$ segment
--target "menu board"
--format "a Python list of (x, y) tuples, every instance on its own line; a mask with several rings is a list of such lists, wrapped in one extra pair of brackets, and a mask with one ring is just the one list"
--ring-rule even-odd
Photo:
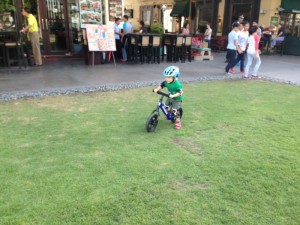
[(102, 0), (80, 0), (80, 14), (81, 28), (86, 28), (86, 25), (89, 24), (103, 24), (102, 17)]
[(122, 18), (122, 0), (109, 0), (109, 19), (110, 21), (114, 21), (116, 17)]
[(114, 28), (114, 24), (106, 25), (101, 25), (87, 24), (86, 27), (86, 34), (89, 50), (90, 51), (116, 51), (115, 39)]

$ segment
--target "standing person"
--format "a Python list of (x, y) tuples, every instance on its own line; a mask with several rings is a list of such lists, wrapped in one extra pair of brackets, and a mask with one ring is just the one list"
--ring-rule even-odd
[(245, 53), (248, 42), (248, 38), (249, 34), (248, 29), (249, 31), (249, 23), (245, 21), (245, 22), (241, 23), (239, 28), (240, 30), (238, 34), (238, 46), (242, 52), (238, 53), (237, 59), (235, 61), (235, 66), (239, 61), (240, 63), (240, 71), (243, 75), (245, 73), (244, 69)]
[(263, 32), (260, 27), (256, 21), (253, 21), (252, 24), (252, 26), (257, 26), (258, 27), (257, 34), (261, 39), (262, 33)]
[(182, 34), (187, 35), (191, 34), (190, 33), (190, 25), (189, 21), (186, 20), (184, 23), (182, 31)]
[(244, 15), (240, 15), (237, 19), (237, 20), (233, 22), (231, 28), (233, 28), (233, 24), (235, 23), (239, 23), (239, 24), (243, 23), (244, 19)]
[(122, 49), (121, 38), (121, 34), (119, 26), (120, 22), (120, 18), (115, 18), (114, 28), (115, 36), (116, 48), (115, 57), (116, 55), (119, 60), (123, 59), (122, 58)]
[(232, 31), (228, 34), (228, 43), (227, 47), (228, 63), (225, 69), (227, 75), (232, 75), (234, 72), (233, 67), (235, 66), (236, 54), (237, 50), (240, 54), (241, 52), (241, 51), (238, 45), (238, 34), (239, 26), (240, 24), (236, 22), (233, 25)]
[(129, 39), (128, 34), (129, 34), (133, 32), (133, 27), (130, 22), (129, 24), (128, 17), (129, 16), (125, 15), (123, 17), (124, 22), (123, 27), (123, 34), (122, 32), (123, 37), (122, 42), (123, 46), (122, 51), (123, 59), (120, 61), (126, 62), (127, 60), (127, 55), (128, 41), (128, 37)]
[(257, 74), (259, 68), (261, 64), (260, 55), (259, 56), (260, 52), (259, 47), (260, 38), (257, 33), (258, 29), (258, 27), (257, 26), (253, 26), (252, 28), (251, 26), (249, 33), (250, 35), (248, 39), (247, 60), (247, 65), (246, 65), (244, 78), (246, 79), (250, 79), (249, 74), (249, 70), (253, 60), (256, 62), (252, 73), (251, 78), (258, 79), (256, 78), (260, 78)]
[(212, 30), (210, 24), (211, 23), (207, 23), (207, 28), (204, 34), (205, 38), (204, 37), (204, 41), (208, 43), (208, 48), (211, 48), (211, 40)]
[(145, 26), (144, 21), (141, 20), (139, 23), (139, 32), (140, 34), (144, 34), (148, 33), (147, 28)]
[(281, 42), (284, 41), (285, 37), (286, 34), (284, 29), (280, 23), (279, 22), (277, 29), (278, 27), (278, 32), (276, 37), (273, 39), (271, 43), (273, 48), (274, 48), (275, 45), (276, 47), (277, 42)]
[(241, 24), (242, 22), (243, 24), (244, 19), (244, 15), (240, 15), (238, 18), (237, 22)]
[(271, 39), (274, 32), (274, 26), (272, 25), (269, 27), (264, 28), (263, 33), (263, 37), (262, 37), (264, 41), (264, 46), (262, 47), (267, 47), (267, 51), (268, 51), (271, 44)]
[(182, 85), (177, 78), (180, 74), (179, 68), (176, 66), (169, 66), (164, 70), (163, 75), (165, 79), (155, 90), (154, 88), (154, 92), (156, 92), (164, 88), (165, 87), (167, 88), (170, 94), (168, 99), (166, 103), (166, 105), (170, 106), (174, 112), (175, 116), (175, 124), (174, 128), (176, 129), (180, 129), (181, 127), (180, 110), (183, 98), (183, 94)]
[[(242, 15), (240, 15), (237, 20), (232, 23), (231, 28), (229, 32), (230, 33), (233, 28), (233, 25), (237, 23), (240, 24), (244, 21), (244, 16)], [(229, 56), (227, 51), (225, 63), (228, 63), (229, 61)]]
[(30, 41), (32, 46), (33, 54), (35, 62), (34, 66), (41, 66), (43, 65), (42, 60), (40, 49), (40, 41), (39, 43), (40, 38), (38, 30), (38, 24), (36, 19), (30, 12), (28, 8), (23, 8), (21, 9), (21, 13), (27, 20), (27, 24), (29, 24), (20, 31), (24, 33), (27, 32), (29, 32)]

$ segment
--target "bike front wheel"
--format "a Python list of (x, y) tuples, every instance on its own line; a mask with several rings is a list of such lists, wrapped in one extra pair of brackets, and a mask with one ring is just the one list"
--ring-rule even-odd
[(154, 113), (153, 111), (147, 120), (146, 124), (146, 128), (147, 132), (154, 132), (158, 124), (158, 119), (159, 115), (157, 111), (154, 111)]

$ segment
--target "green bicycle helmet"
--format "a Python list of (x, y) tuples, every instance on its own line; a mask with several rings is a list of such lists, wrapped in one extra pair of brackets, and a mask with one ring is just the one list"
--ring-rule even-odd
[(175, 78), (180, 76), (180, 72), (178, 67), (176, 66), (170, 66), (168, 67), (164, 70), (163, 75), (165, 77), (173, 77)]

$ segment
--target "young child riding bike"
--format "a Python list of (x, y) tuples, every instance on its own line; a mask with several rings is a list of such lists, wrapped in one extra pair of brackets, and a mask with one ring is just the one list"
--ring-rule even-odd
[(168, 100), (166, 101), (166, 105), (170, 106), (174, 112), (175, 118), (175, 123), (174, 128), (176, 129), (180, 129), (181, 127), (180, 113), (179, 110), (181, 107), (183, 96), (182, 84), (177, 79), (180, 74), (179, 68), (176, 66), (169, 66), (164, 70), (163, 75), (165, 79), (155, 90), (154, 88), (154, 92), (156, 92), (166, 87), (170, 93)]

